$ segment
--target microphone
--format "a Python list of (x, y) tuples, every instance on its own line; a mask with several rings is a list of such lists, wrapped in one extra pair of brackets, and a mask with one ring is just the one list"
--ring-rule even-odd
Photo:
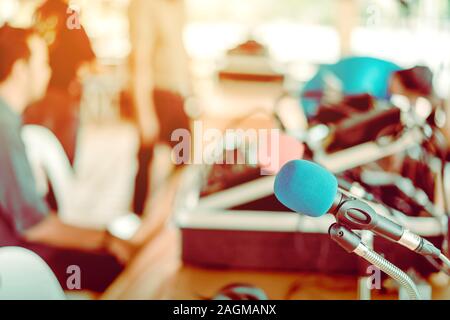
[(427, 194), (421, 189), (416, 187), (410, 179), (402, 177), (401, 175), (396, 174), (377, 171), (372, 171), (364, 170), (361, 174), (361, 179), (365, 184), (373, 186), (380, 186), (393, 185), (399, 189), (403, 193), (408, 197), (413, 200), (416, 204), (422, 207), (429, 213), (434, 217), (438, 217), (442, 216), (439, 212), (435, 206), (429, 199)]
[(352, 147), (370, 141), (374, 141), (382, 135), (393, 135), (400, 132), (401, 124), (401, 109), (394, 107), (386, 109), (377, 109), (358, 114), (349, 118), (343, 120), (336, 124), (331, 131), (331, 142), (326, 147), (327, 151), (330, 152), (336, 151)]
[(303, 158), (305, 151), (305, 145), (295, 138), (286, 134), (282, 133), (272, 138), (269, 132), (267, 144), (258, 145), (258, 158), (260, 166), (264, 175), (276, 175), (286, 163), (292, 160)]
[(339, 189), (336, 177), (320, 165), (304, 160), (295, 160), (287, 163), (280, 171), (276, 177), (274, 187), (275, 194), (278, 200), (291, 210), (313, 217), (319, 217), (327, 213), (331, 213), (335, 216), (338, 223), (350, 229), (357, 230), (370, 230), (376, 234), (395, 242), (409, 249), (425, 256), (440, 258), (442, 254), (440, 250), (427, 240), (413, 233), (389, 219), (376, 213), (374, 209), (365, 202), (345, 194)]

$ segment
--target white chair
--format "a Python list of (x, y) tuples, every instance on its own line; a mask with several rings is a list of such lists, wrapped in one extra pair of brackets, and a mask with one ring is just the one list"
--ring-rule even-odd
[(70, 163), (61, 144), (51, 131), (44, 127), (36, 125), (27, 125), (22, 128), (22, 139), (26, 148), (27, 156), (33, 171), (38, 189), (42, 196), (46, 195), (48, 191), (48, 181), (51, 181), (56, 200), (60, 208), (60, 213), (64, 214), (66, 211), (67, 201), (67, 197), (72, 194), (73, 186), (75, 179)]
[(5, 247), (0, 249), (0, 300), (65, 300), (66, 296), (54, 274), (48, 266), (39, 256), (32, 252), (23, 248), (17, 247)]
[[(51, 183), (58, 206), (58, 215), (66, 223), (83, 227), (98, 228), (104, 228), (112, 224), (119, 235), (129, 234), (138, 227), (137, 217), (128, 214), (128, 206), (131, 201), (134, 178), (134, 174), (137, 169), (137, 163), (132, 155), (137, 152), (137, 144), (135, 140), (127, 139), (135, 133), (127, 127), (118, 133), (116, 128), (105, 133), (97, 141), (90, 139), (89, 148), (80, 154), (76, 171), (72, 168), (61, 144), (54, 134), (46, 128), (38, 125), (25, 125), (22, 129), (22, 137), (38, 190), (43, 197), (48, 194), (48, 183)], [(117, 135), (114, 147), (120, 145), (119, 151), (112, 152), (111, 147), (104, 147), (105, 136), (110, 137), (114, 131)], [(106, 179), (113, 173), (114, 179)], [(101, 160), (91, 155), (102, 156)], [(123, 163), (121, 167), (116, 164)]]

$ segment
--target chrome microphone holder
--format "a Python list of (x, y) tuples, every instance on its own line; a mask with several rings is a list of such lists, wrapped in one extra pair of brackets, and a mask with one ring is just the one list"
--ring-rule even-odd
[(335, 223), (330, 227), (329, 232), (330, 237), (348, 252), (350, 253), (354, 253), (361, 257), (376, 267), (384, 272), (399, 283), (407, 292), (410, 300), (421, 300), (421, 298), (417, 287), (411, 278), (404, 272), (393, 264), (377, 253), (369, 248), (364, 244), (359, 236), (349, 229), (342, 225)]

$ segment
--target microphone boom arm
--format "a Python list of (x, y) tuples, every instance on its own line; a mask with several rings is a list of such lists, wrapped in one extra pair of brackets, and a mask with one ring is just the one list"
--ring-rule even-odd
[(338, 193), (329, 212), (334, 215), (338, 223), (353, 230), (368, 230), (389, 240), (396, 242), (413, 251), (425, 256), (432, 256), (438, 259), (442, 252), (426, 239), (420, 237), (376, 212), (372, 207), (365, 202), (355, 198), (346, 195), (342, 193)]
[(330, 227), (329, 232), (330, 237), (348, 252), (351, 253), (353, 252), (387, 274), (405, 288), (408, 295), (411, 300), (421, 300), (419, 292), (413, 281), (407, 274), (390, 262), (374, 251), (368, 248), (362, 241), (360, 237), (353, 232), (342, 225), (335, 223)]

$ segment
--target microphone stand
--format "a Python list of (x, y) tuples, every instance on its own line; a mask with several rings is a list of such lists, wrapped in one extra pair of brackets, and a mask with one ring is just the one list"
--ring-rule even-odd
[(330, 237), (349, 253), (355, 253), (373, 265), (387, 274), (401, 285), (406, 291), (410, 300), (421, 300), (421, 298), (417, 287), (413, 281), (407, 274), (390, 262), (374, 251), (370, 249), (362, 242), (361, 238), (352, 231), (337, 223), (335, 223), (330, 227), (329, 232)]
[[(371, 300), (371, 294), (372, 288), (367, 284), (370, 280), (370, 276), (368, 276), (368, 268), (371, 264), (366, 261), (361, 260), (358, 266), (359, 271), (358, 286), (358, 296), (359, 300)], [(374, 237), (372, 233), (368, 231), (364, 230), (361, 234), (362, 241), (365, 243), (368, 248), (373, 250), (373, 243)]]

